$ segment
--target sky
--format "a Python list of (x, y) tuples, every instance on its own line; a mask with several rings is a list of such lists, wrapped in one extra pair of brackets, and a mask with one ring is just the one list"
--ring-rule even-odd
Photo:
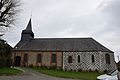
[(18, 15), (17, 18), (17, 22), (16, 20), (15, 26), (8, 29), (3, 37), (9, 44), (13, 47), (18, 43), (21, 37), (21, 33), (23, 29), (25, 29), (30, 18), (32, 19), (32, 24), (33, 32), (35, 33), (35, 37), (37, 38), (41, 38), (46, 37), (46, 38), (51, 37), (56, 38), (54, 37), (61, 38), (65, 37), (68, 38), (78, 38), (91, 37), (93, 38), (106, 47), (111, 50), (114, 51), (116, 62), (117, 60), (117, 56), (120, 55), (119, 53), (120, 51), (120, 26), (120, 0), (21, 0), (22, 5), (20, 6), (21, 11)]

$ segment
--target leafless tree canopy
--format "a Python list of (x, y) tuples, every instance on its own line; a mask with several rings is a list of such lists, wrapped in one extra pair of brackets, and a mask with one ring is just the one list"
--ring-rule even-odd
[(20, 6), (20, 0), (0, 0), (0, 27), (10, 27), (10, 23), (11, 24), (15, 21), (15, 17), (16, 13), (20, 10), (19, 9), (18, 7)]

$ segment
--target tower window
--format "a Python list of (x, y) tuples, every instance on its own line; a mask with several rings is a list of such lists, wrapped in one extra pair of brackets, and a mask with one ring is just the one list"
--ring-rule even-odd
[(38, 53), (37, 58), (37, 63), (41, 63), (41, 58), (42, 58), (40, 53), (39, 55)]

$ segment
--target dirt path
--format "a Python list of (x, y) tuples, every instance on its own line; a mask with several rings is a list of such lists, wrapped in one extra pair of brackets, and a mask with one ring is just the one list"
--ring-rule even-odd
[(15, 76), (0, 76), (0, 80), (74, 80), (72, 79), (68, 79), (55, 77), (50, 76), (36, 72), (29, 69), (21, 69), (24, 70), (24, 74), (23, 75)]

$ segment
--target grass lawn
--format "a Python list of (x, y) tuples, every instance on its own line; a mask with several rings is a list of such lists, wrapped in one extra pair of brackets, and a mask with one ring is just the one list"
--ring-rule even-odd
[(44, 69), (38, 68), (32, 68), (35, 70), (41, 73), (46, 74), (52, 76), (59, 77), (70, 78), (84, 80), (96, 80), (96, 77), (102, 74), (98, 73), (99, 72), (77, 72), (67, 71), (53, 70)]
[(22, 73), (22, 71), (12, 68), (6, 67), (2, 67), (4, 68), (0, 68), (0, 75), (17, 75)]

